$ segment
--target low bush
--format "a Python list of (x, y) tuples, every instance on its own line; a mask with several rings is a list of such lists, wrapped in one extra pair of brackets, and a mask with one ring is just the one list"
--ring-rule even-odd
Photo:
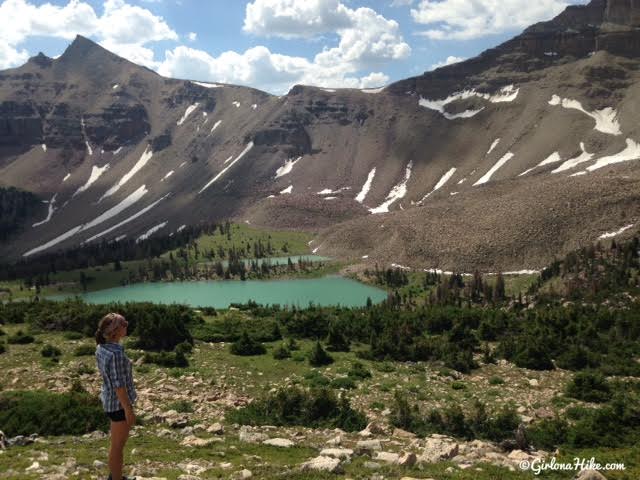
[(172, 367), (184, 368), (189, 366), (189, 363), (184, 354), (178, 351), (178, 352), (146, 352), (143, 357), (145, 363), (151, 363), (165, 367), (174, 368)]
[(331, 383), (329, 379), (316, 370), (313, 370), (304, 375), (305, 382), (309, 387), (314, 388), (318, 388), (327, 386)]
[(74, 355), (78, 357), (81, 356), (91, 356), (95, 355), (96, 349), (96, 347), (92, 345), (88, 344), (84, 344), (77, 347), (74, 351)]
[(249, 405), (238, 410), (232, 411), (226, 416), (229, 422), (247, 425), (304, 426), (308, 428), (338, 428), (350, 432), (361, 430), (365, 428), (367, 421), (365, 415), (351, 407), (349, 401), (344, 397), (338, 398), (335, 393), (327, 388), (307, 390), (296, 388), (288, 388), (278, 390), (254, 401)]
[(6, 352), (6, 348), (4, 344), (2, 343), (0, 343), (0, 354), (1, 354)]
[(179, 413), (192, 413), (194, 410), (193, 403), (187, 400), (179, 400), (168, 405), (169, 410), (174, 410)]
[(73, 331), (68, 331), (63, 334), (63, 337), (68, 340), (80, 340), (84, 338), (84, 336), (82, 333)]
[(33, 390), (35, 391), (11, 391), (0, 393), (0, 428), (7, 436), (28, 435), (35, 433), (42, 435), (80, 435), (97, 430), (107, 431), (109, 423), (98, 398), (81, 392), (71, 392), (62, 394), (45, 391)]
[(612, 391), (606, 379), (600, 374), (587, 371), (575, 373), (573, 378), (566, 387), (566, 396), (587, 402), (602, 403), (606, 402), (612, 398)]
[(309, 364), (314, 367), (326, 366), (333, 363), (334, 359), (325, 351), (319, 341), (317, 341), (310, 351), (308, 356)]
[(565, 419), (558, 418), (552, 419), (543, 419), (527, 429), (527, 437), (530, 443), (537, 449), (552, 451), (559, 446), (564, 444), (567, 440), (567, 434), (569, 429), (569, 425)]
[(7, 340), (9, 344), (27, 344), (34, 343), (35, 339), (33, 336), (26, 334), (21, 330), (18, 330), (15, 335), (8, 336)]
[(373, 377), (372, 376), (371, 372), (360, 362), (357, 361), (352, 364), (351, 368), (348, 372), (348, 376), (357, 380), (362, 380)]
[(284, 344), (279, 344), (274, 350), (272, 354), (273, 358), (277, 360), (282, 360), (291, 357), (291, 353), (289, 349), (288, 350)]
[(489, 384), (492, 385), (501, 385), (505, 383), (503, 379), (501, 377), (497, 376), (493, 376), (489, 378)]
[(43, 348), (41, 349), (41, 353), (42, 357), (49, 358), (58, 357), (62, 354), (61, 350), (56, 347), (49, 344), (45, 344)]
[(333, 379), (330, 383), (331, 388), (348, 390), (356, 388), (356, 383), (352, 378), (348, 377), (341, 377)]
[(249, 356), (262, 355), (266, 353), (266, 348), (259, 342), (250, 337), (248, 333), (244, 332), (238, 340), (231, 345), (230, 350), (232, 354), (242, 356)]

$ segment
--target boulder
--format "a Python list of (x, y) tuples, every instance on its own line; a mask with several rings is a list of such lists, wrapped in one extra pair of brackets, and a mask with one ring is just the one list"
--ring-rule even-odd
[(321, 456), (326, 456), (343, 460), (350, 460), (354, 452), (352, 449), (338, 448), (329, 448), (327, 449), (323, 449), (320, 453)]
[(356, 447), (357, 451), (364, 453), (374, 451), (382, 451), (382, 446), (380, 440), (362, 440), (357, 442)]
[(239, 434), (239, 440), (243, 442), (252, 443), (260, 443), (264, 441), (269, 439), (268, 435), (260, 432), (254, 431), (247, 427), (241, 427)]
[(205, 439), (196, 437), (196, 436), (191, 435), (186, 437), (181, 443), (181, 445), (189, 447), (205, 447), (217, 442), (221, 442), (222, 440), (217, 438), (213, 438)]
[(262, 444), (278, 447), (285, 448), (289, 448), (296, 445), (295, 444), (294, 442), (288, 439), (280, 438), (271, 438), (273, 439), (268, 439), (263, 441)]
[(216, 435), (220, 435), (224, 434), (224, 427), (221, 423), (217, 422), (207, 428), (207, 433), (212, 433)]
[(415, 465), (417, 461), (417, 457), (415, 453), (406, 452), (401, 454), (398, 460), (398, 465), (408, 467)]
[(404, 430), (399, 428), (395, 428), (392, 435), (394, 437), (405, 439), (412, 439), (416, 438), (416, 434)]
[(418, 457), (418, 462), (423, 463), (435, 463), (439, 461), (454, 458), (459, 452), (459, 446), (453, 439), (442, 436), (434, 435), (426, 440), (425, 448), (423, 454)]
[(340, 469), (341, 460), (335, 458), (324, 456), (318, 456), (306, 462), (301, 465), (301, 469), (304, 471), (317, 471), (333, 473), (338, 473)]
[(393, 465), (397, 464), (399, 460), (400, 455), (396, 453), (380, 451), (381, 452), (376, 452), (376, 454), (374, 458), (374, 460)]
[(607, 480), (606, 477), (599, 472), (595, 470), (582, 470), (575, 478), (575, 480)]

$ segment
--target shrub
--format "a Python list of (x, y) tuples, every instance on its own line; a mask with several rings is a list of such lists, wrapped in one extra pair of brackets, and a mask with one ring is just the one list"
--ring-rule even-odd
[(32, 343), (36, 340), (33, 336), (26, 334), (21, 330), (18, 330), (15, 335), (12, 335), (7, 338), (8, 344), (28, 344)]
[(331, 383), (329, 379), (316, 370), (313, 370), (303, 376), (308, 386), (314, 388), (318, 388), (327, 386)]
[(310, 366), (318, 367), (327, 365), (332, 364), (334, 360), (322, 347), (318, 340), (309, 353), (308, 358)]
[(179, 400), (168, 405), (169, 409), (177, 411), (179, 413), (190, 413), (194, 412), (193, 403), (187, 400)]
[(349, 342), (345, 336), (336, 323), (332, 323), (329, 328), (329, 331), (326, 340), (327, 348), (329, 351), (348, 352), (350, 348)]
[(542, 345), (534, 343), (527, 343), (525, 346), (515, 353), (512, 360), (518, 367), (536, 370), (552, 370), (554, 367), (548, 352)]
[(153, 363), (162, 366), (171, 368), (175, 367), (184, 368), (190, 364), (184, 354), (178, 351), (178, 352), (146, 352), (143, 357), (145, 363)]
[(455, 381), (451, 383), (451, 388), (454, 390), (465, 390), (467, 387), (465, 383), (459, 381)]
[(501, 377), (497, 376), (492, 376), (491, 378), (490, 376), (489, 383), (491, 385), (501, 385), (505, 383), (504, 381)]
[(6, 332), (2, 329), (0, 327), (0, 337), (3, 336), (7, 335), (6, 334)]
[(612, 393), (609, 384), (601, 374), (585, 371), (576, 373), (567, 386), (566, 391), (567, 396), (588, 402), (601, 403), (606, 402), (612, 398)]
[(343, 389), (347, 390), (356, 388), (356, 385), (353, 379), (349, 377), (340, 377), (335, 379), (331, 381), (330, 386), (335, 389)]
[(286, 347), (284, 344), (279, 344), (274, 350), (272, 354), (273, 358), (277, 360), (281, 360), (292, 357), (291, 356), (291, 352)]
[(261, 343), (256, 341), (249, 336), (247, 332), (244, 332), (240, 338), (235, 342), (231, 345), (230, 350), (232, 354), (242, 356), (248, 356), (261, 355), (266, 353), (266, 348)]
[(7, 436), (28, 435), (35, 433), (42, 435), (80, 435), (97, 430), (107, 431), (108, 425), (108, 420), (104, 413), (100, 402), (97, 398), (84, 393), (72, 392), (61, 394), (44, 391), (36, 390), (32, 391), (12, 391), (0, 393), (0, 428)]
[(94, 355), (96, 350), (95, 346), (89, 344), (85, 344), (77, 347), (74, 351), (74, 355), (78, 357), (81, 356), (92, 356)]
[(344, 397), (340, 399), (330, 390), (325, 388), (308, 390), (297, 388), (283, 388), (254, 401), (249, 405), (238, 410), (232, 411), (226, 416), (231, 423), (238, 423), (244, 425), (264, 425), (287, 426), (299, 425), (311, 428), (339, 428), (350, 432), (362, 430), (366, 425), (366, 417), (351, 407), (349, 401)]
[(291, 352), (299, 350), (300, 348), (295, 339), (291, 337), (287, 339), (285, 343), (285, 347)]
[(64, 338), (68, 340), (80, 340), (85, 337), (80, 332), (72, 331), (68, 331), (70, 332), (65, 332), (63, 335)]
[(49, 358), (58, 357), (63, 353), (58, 348), (49, 344), (46, 344), (41, 350), (41, 355), (46, 358)]
[(0, 354), (4, 353), (6, 352), (6, 348), (4, 344), (0, 343)]
[(176, 346), (174, 351), (177, 353), (179, 352), (183, 354), (184, 355), (191, 354), (193, 351), (193, 346), (190, 342), (186, 341), (184, 341)]
[(371, 373), (361, 362), (354, 362), (351, 367), (348, 373), (348, 376), (358, 380), (362, 380), (373, 377)]
[(536, 449), (553, 450), (557, 447), (565, 443), (567, 439), (567, 433), (569, 426), (566, 420), (558, 418), (552, 419), (545, 419), (538, 422), (531, 427), (527, 429), (527, 437), (529, 441)]

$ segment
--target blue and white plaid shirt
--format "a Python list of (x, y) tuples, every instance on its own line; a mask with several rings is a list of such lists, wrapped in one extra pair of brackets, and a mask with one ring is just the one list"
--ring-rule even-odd
[(105, 412), (114, 412), (123, 409), (116, 394), (116, 388), (125, 387), (131, 404), (135, 403), (137, 395), (133, 381), (131, 362), (124, 352), (124, 348), (120, 344), (114, 343), (105, 343), (97, 346), (96, 351), (97, 366), (103, 378), (103, 383), (101, 395), (101, 399), (103, 406)]

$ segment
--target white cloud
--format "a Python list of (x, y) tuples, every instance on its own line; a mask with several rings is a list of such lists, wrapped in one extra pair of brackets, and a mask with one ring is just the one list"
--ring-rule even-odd
[(467, 58), (462, 57), (452, 56), (448, 56), (446, 59), (440, 62), (431, 65), (431, 70), (434, 70), (441, 67), (450, 65), (464, 61)]
[(0, 39), (0, 70), (12, 67), (23, 63), (27, 60), (29, 56), (27, 50), (21, 50), (19, 51), (5, 42)]
[(143, 8), (128, 4), (122, 0), (105, 0), (102, 15), (98, 15), (91, 5), (80, 0), (70, 0), (64, 7), (47, 3), (38, 6), (26, 0), (4, 0), (0, 5), (0, 46), (0, 65), (13, 66), (20, 64), (25, 60), (24, 50), (15, 54), (19, 45), (31, 36), (39, 36), (59, 38), (70, 40), (77, 34), (94, 37), (105, 47), (133, 61), (153, 66), (153, 54), (150, 49), (143, 47), (148, 43), (163, 40), (177, 40), (178, 36), (162, 18)]
[(411, 5), (414, 3), (414, 0), (393, 0), (391, 4), (392, 7), (399, 7)]
[(408, 57), (412, 49), (404, 41), (397, 22), (387, 19), (370, 8), (350, 9), (338, 0), (255, 0), (248, 4), (243, 28), (245, 32), (262, 36), (288, 38), (316, 38), (321, 35), (337, 34), (339, 41), (337, 46), (330, 48), (326, 47), (311, 59), (274, 53), (264, 46), (256, 46), (241, 53), (229, 51), (214, 57), (206, 52), (181, 46), (165, 53), (165, 60), (158, 70), (163, 75), (198, 80), (248, 85), (276, 93), (285, 93), (294, 83), (326, 87), (364, 88), (381, 86), (389, 82), (389, 76), (372, 70), (387, 62)]
[(187, 36), (188, 40), (192, 42), (196, 41), (197, 39), (197, 33), (193, 32), (190, 32)]
[(159, 73), (166, 76), (196, 80), (246, 85), (277, 93), (284, 93), (296, 84), (302, 84), (329, 87), (367, 88), (373, 86), (380, 86), (388, 82), (389, 78), (381, 73), (373, 73), (361, 78), (354, 75), (352, 68), (347, 65), (336, 65), (325, 68), (302, 57), (294, 57), (274, 53), (264, 46), (253, 47), (242, 53), (228, 51), (214, 57), (204, 51), (183, 46), (179, 46), (172, 50), (165, 52), (165, 60), (159, 67)]
[(535, 1), (525, 0), (444, 0), (440, 1), (426, 0), (421, 0), (417, 6), (410, 11), (415, 22), (434, 27), (419, 34), (435, 39), (467, 40), (524, 28), (539, 21), (548, 20), (561, 12), (570, 4), (585, 3), (587, 0), (539, 0)]
[(340, 38), (338, 47), (327, 49), (316, 56), (315, 63), (327, 66), (333, 66), (344, 63), (350, 63), (359, 68), (387, 61), (407, 58), (411, 51), (410, 46), (404, 41), (397, 22), (386, 18), (369, 8), (350, 9), (338, 0), (255, 0), (247, 5), (244, 26), (245, 32), (268, 37), (275, 36), (285, 38), (309, 38), (328, 33), (336, 33)]

